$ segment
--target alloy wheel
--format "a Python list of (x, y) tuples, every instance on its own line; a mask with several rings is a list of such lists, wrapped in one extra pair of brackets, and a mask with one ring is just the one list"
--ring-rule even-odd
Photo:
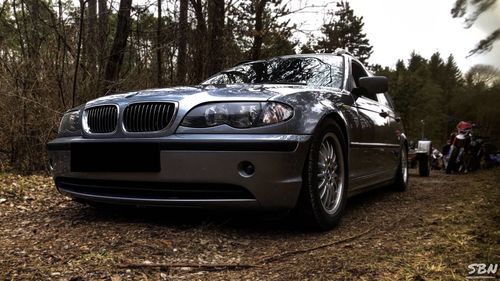
[(318, 183), (319, 195), (322, 206), (327, 213), (332, 214), (336, 212), (341, 205), (341, 200), (344, 190), (344, 164), (342, 150), (339, 142), (336, 136), (332, 133), (329, 133), (324, 136), (319, 150), (317, 179)]

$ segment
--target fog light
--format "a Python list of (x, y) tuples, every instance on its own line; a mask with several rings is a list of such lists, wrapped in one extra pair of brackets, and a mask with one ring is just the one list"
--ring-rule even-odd
[(248, 161), (243, 161), (238, 164), (238, 170), (240, 175), (244, 177), (248, 177), (252, 176), (255, 172), (255, 165)]
[(49, 164), (48, 162), (49, 167), (49, 171), (51, 171), (51, 173), (54, 169), (54, 164), (52, 159), (49, 159)]

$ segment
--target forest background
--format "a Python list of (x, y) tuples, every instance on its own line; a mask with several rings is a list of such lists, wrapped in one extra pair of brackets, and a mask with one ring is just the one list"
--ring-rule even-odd
[[(307, 42), (300, 42), (293, 37), (294, 33), (302, 31), (289, 19), (306, 6), (293, 10), (289, 0), (51, 0), (1, 0), (0, 8), (0, 171), (12, 170), (27, 173), (46, 169), (46, 143), (56, 136), (60, 118), (65, 111), (89, 100), (106, 94), (147, 88), (197, 84), (216, 72), (240, 62), (296, 53), (331, 52), (338, 48), (345, 48), (366, 63), (373, 49), (363, 30), (363, 18), (357, 15), (348, 2), (338, 1), (334, 9), (329, 9), (319, 35), (309, 36)], [(458, 67), (453, 56), (443, 57), (437, 52), (428, 58), (422, 57), (417, 50), (407, 58), (400, 58), (394, 68), (378, 65), (368, 65), (373, 73), (389, 77), (391, 98), (403, 121), (409, 139), (418, 140), (423, 136), (432, 140), (437, 146), (442, 145), (459, 121), (466, 120), (479, 125), (476, 133), (490, 137), (494, 143), (500, 138), (500, 109), (500, 71), (491, 65), (475, 65), (464, 73)], [(495, 5), (495, 0), (457, 0), (448, 16), (462, 18), (470, 27), (481, 13)], [(500, 36), (500, 27), (477, 44), (471, 55), (489, 52)]]

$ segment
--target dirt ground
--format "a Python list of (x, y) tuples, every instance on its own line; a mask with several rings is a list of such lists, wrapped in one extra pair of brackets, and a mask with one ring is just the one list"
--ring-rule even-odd
[(58, 194), (48, 176), (23, 176), (0, 173), (0, 280), (7, 280), (220, 280), (465, 280), (470, 263), (500, 263), (500, 168), (465, 175), (446, 175), (440, 171), (432, 171), (429, 178), (418, 177), (412, 169), (410, 189), (403, 193), (393, 191), (388, 187), (364, 194), (350, 199), (342, 222), (336, 229), (326, 232), (307, 232), (289, 220), (270, 220), (268, 216), (229, 212), (213, 212), (177, 209), (95, 208), (76, 203)]

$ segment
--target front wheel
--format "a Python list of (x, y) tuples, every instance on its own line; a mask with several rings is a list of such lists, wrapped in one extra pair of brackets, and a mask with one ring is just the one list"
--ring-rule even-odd
[(313, 138), (304, 170), (304, 182), (299, 200), (298, 207), (299, 214), (306, 225), (316, 229), (327, 230), (332, 228), (338, 224), (344, 209), (347, 197), (347, 159), (345, 155), (346, 147), (342, 133), (338, 125), (333, 121), (329, 120), (322, 123)]

